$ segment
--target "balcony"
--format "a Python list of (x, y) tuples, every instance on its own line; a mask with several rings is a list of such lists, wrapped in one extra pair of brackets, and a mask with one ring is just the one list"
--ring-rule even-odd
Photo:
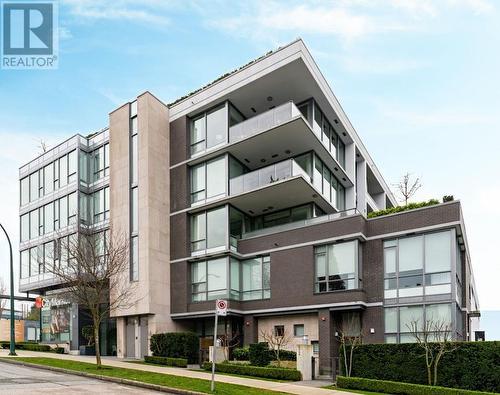
[(229, 197), (231, 204), (243, 211), (252, 215), (259, 214), (268, 211), (274, 211), (283, 208), (291, 207), (313, 201), (326, 212), (330, 213), (335, 211), (333, 207), (314, 187), (308, 174), (293, 159), (289, 159), (234, 178), (229, 180)]
[(19, 279), (19, 292), (36, 292), (41, 289), (57, 285), (60, 283), (60, 279), (54, 277), (53, 273), (42, 273), (28, 277)]

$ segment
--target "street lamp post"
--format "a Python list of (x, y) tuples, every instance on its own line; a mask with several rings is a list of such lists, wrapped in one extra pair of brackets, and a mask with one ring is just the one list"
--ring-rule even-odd
[(14, 305), (14, 281), (13, 264), (13, 260), (12, 247), (10, 239), (7, 232), (0, 222), (0, 227), (3, 231), (7, 239), (9, 245), (10, 257), (10, 349), (9, 356), (16, 356), (15, 349), (15, 331), (14, 310), (15, 306)]

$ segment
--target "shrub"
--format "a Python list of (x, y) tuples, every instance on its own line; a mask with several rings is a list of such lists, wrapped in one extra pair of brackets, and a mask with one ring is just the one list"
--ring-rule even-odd
[(188, 363), (195, 363), (198, 361), (199, 343), (198, 337), (195, 333), (189, 332), (170, 332), (172, 333), (155, 334), (151, 336), (150, 347), (154, 357), (155, 356), (174, 358), (184, 358), (188, 360)]
[(390, 381), (351, 377), (337, 376), (337, 387), (341, 388), (365, 391), (369, 391), (399, 395), (473, 395), (492, 394), (488, 392), (472, 391), (468, 390), (425, 385), (405, 383)]
[[(439, 386), (481, 391), (500, 392), (500, 342), (496, 341), (488, 342), (465, 342), (455, 343), (456, 349), (452, 352), (444, 355), (438, 367), (438, 382)], [(422, 355), (423, 350), (416, 344), (411, 343), (407, 344), (367, 344), (359, 346), (354, 353), (352, 376), (374, 379), (421, 384), (427, 384), (425, 361)]]
[[(51, 347), (48, 345), (40, 344), (32, 342), (20, 342), (15, 344), (15, 348), (19, 350), (38, 351), (44, 352), (48, 352), (51, 351)], [(4, 349), (9, 349), (11, 344), (7, 341), (3, 341), (5, 342), (0, 342), (1, 348)]]
[(443, 203), (447, 202), (454, 201), (454, 196), (452, 195), (444, 195), (442, 199)]
[(154, 356), (145, 356), (144, 358), (145, 362), (153, 364), (155, 364), (167, 366), (172, 366), (186, 368), (188, 363), (187, 359), (183, 358), (173, 358)]
[[(218, 372), (264, 378), (268, 378), (278, 380), (300, 381), (302, 378), (300, 371), (292, 369), (275, 368), (226, 363), (215, 364), (215, 370)], [(208, 362), (203, 364), (203, 369), (207, 370), (211, 370), (212, 364)]]
[(250, 344), (249, 349), (249, 356), (250, 364), (254, 366), (259, 366), (261, 367), (269, 365), (271, 358), (268, 345), (266, 342), (256, 343)]
[(53, 349), (54, 352), (58, 354), (64, 354), (65, 350), (63, 347), (57, 347)]
[[(280, 350), (280, 359), (283, 361), (296, 361), (296, 353), (295, 351), (285, 350)], [(274, 357), (273, 360), (275, 359)]]
[(243, 347), (241, 348), (237, 348), (233, 349), (232, 354), (234, 359), (240, 361), (248, 361), (249, 359), (249, 347)]
[(385, 215), (397, 213), (414, 209), (431, 206), (434, 205), (439, 204), (439, 201), (435, 199), (431, 199), (427, 201), (416, 203), (410, 203), (404, 206), (398, 206), (386, 209), (376, 211), (368, 213), (368, 218), (372, 218)]

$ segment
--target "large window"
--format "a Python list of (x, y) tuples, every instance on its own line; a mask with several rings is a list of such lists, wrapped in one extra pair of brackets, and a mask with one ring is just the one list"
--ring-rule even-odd
[(29, 194), (30, 190), (29, 183), (29, 177), (26, 177), (21, 180), (20, 200), (20, 204), (21, 206), (26, 204), (29, 203), (30, 199)]
[(354, 289), (358, 288), (358, 241), (351, 241), (342, 243), (316, 247), (314, 252), (315, 256), (315, 292), (324, 292)]
[(228, 224), (227, 207), (224, 206), (219, 208), (193, 215), (191, 218), (191, 247), (192, 251), (195, 251), (220, 247), (227, 246), (228, 238), (227, 232)]
[(109, 216), (109, 186), (93, 193), (93, 223), (98, 223), (108, 218)]
[(191, 284), (192, 302), (211, 300), (219, 298), (229, 298), (233, 300), (250, 300), (270, 298), (270, 260), (269, 256), (261, 257), (240, 261), (234, 258), (224, 257), (215, 259), (199, 261), (191, 263)]
[(191, 202), (196, 202), (225, 195), (226, 193), (227, 180), (226, 163), (226, 157), (222, 156), (208, 162), (195, 166), (191, 168)]
[(30, 270), (30, 253), (29, 249), (27, 250), (21, 251), (20, 256), (21, 265), (20, 266), (20, 277), (23, 278), (29, 277), (30, 275), (29, 268)]
[(452, 230), (439, 232), (387, 241), (384, 244), (385, 288), (385, 299), (419, 296), (451, 293), (451, 266), (453, 246), (452, 241)]
[(227, 104), (224, 104), (195, 118), (191, 122), (191, 153), (195, 154), (227, 142), (228, 124), (228, 115)]
[(424, 329), (430, 333), (431, 339), (437, 334), (436, 330), (442, 331), (441, 336), (446, 332), (449, 337), (454, 336), (455, 332), (452, 311), (453, 304), (447, 303), (440, 303), (442, 304), (414, 305), (384, 308), (385, 338), (386, 343), (395, 343), (399, 342), (403, 343), (416, 341), (414, 334), (415, 330), (422, 332)]
[[(316, 154), (314, 155), (314, 168), (312, 176), (313, 180), (313, 184), (318, 191), (340, 211), (345, 210), (345, 190), (344, 188), (335, 176)], [(300, 162), (298, 163), (302, 166), (309, 166), (303, 157), (299, 157)], [(304, 170), (308, 171), (305, 167)]]
[(109, 145), (110, 144), (106, 143), (93, 152), (93, 181), (96, 181), (108, 175), (109, 171)]

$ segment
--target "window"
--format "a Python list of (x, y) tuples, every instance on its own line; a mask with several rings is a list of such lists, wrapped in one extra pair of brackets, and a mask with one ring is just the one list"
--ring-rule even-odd
[(96, 181), (108, 175), (109, 167), (109, 144), (105, 144), (93, 152), (93, 181)]
[(68, 181), (68, 160), (67, 156), (64, 156), (59, 159), (59, 183), (60, 187), (67, 185)]
[(54, 210), (53, 203), (50, 203), (44, 206), (44, 233), (49, 233), (53, 231), (54, 231)]
[(138, 231), (138, 222), (139, 218), (138, 211), (138, 188), (136, 187), (131, 189), (131, 233), (135, 235)]
[(29, 177), (26, 177), (21, 180), (20, 201), (20, 205), (22, 206), (28, 203), (29, 203), (30, 199), (29, 192), (30, 192), (29, 181)]
[(68, 203), (68, 198), (69, 197), (65, 196), (59, 199), (59, 228), (65, 228), (68, 224), (68, 208), (67, 201)]
[(313, 346), (313, 353), (318, 354), (319, 352), (319, 341), (311, 341), (311, 345)]
[(192, 251), (196, 251), (200, 250), (226, 246), (228, 240), (227, 229), (228, 225), (227, 210), (226, 206), (225, 206), (198, 214), (193, 215), (191, 221), (191, 243)]
[(108, 218), (109, 216), (109, 200), (108, 202), (109, 194), (109, 186), (93, 193), (92, 197), (93, 205), (93, 223), (98, 223)]
[(303, 337), (305, 333), (304, 329), (304, 325), (302, 324), (295, 324), (293, 328), (294, 328), (294, 336), (297, 337)]
[(29, 217), (29, 213), (28, 213), (21, 216), (21, 243), (30, 239), (30, 228)]
[(47, 194), (53, 191), (54, 189), (54, 178), (53, 163), (48, 164), (50, 165), (45, 166), (43, 170), (44, 176), (44, 193)]
[(412, 332), (416, 325), (420, 331), (421, 327), (422, 328), (424, 323), (423, 308), (422, 306), (403, 306), (399, 308), (400, 317), (399, 332)]
[(439, 232), (425, 235), (425, 265), (426, 273), (445, 272), (449, 272), (451, 269), (451, 251), (452, 247), (451, 242), (451, 232), (448, 231), (444, 232)]
[(139, 263), (138, 239), (138, 236), (135, 236), (131, 238), (130, 264), (130, 281), (138, 281), (139, 277), (138, 269)]
[(398, 331), (398, 308), (386, 308), (385, 311), (384, 319), (385, 323), (385, 332), (388, 333), (397, 333)]
[(358, 286), (358, 241), (353, 241), (349, 242), (341, 243), (325, 246), (315, 247), (316, 282), (315, 286), (316, 292), (325, 292), (350, 289), (356, 289)]
[(265, 256), (241, 261), (242, 285), (242, 300), (249, 300), (270, 298), (270, 256)]
[(38, 172), (35, 172), (29, 176), (30, 188), (30, 190), (29, 201), (32, 202), (38, 199), (39, 195), (38, 182)]
[(131, 168), (130, 172), (131, 176), (131, 183), (132, 185), (136, 185), (138, 181), (138, 140), (137, 142), (138, 137), (139, 136), (135, 135), (131, 137), (131, 148), (130, 146), (131, 154), (131, 162), (130, 164)]
[(283, 337), (285, 334), (285, 329), (283, 325), (278, 325), (274, 326), (274, 335), (277, 337)]
[(77, 156), (76, 149), (68, 154), (68, 183), (70, 183), (76, 181), (77, 166), (78, 166), (77, 160)]
[(228, 124), (228, 114), (227, 105), (224, 104), (200, 116), (193, 119), (191, 123), (191, 154), (195, 154), (227, 142)]
[(38, 253), (38, 248), (36, 247), (32, 247), (34, 248), (30, 248), (30, 276), (33, 276), (39, 274), (39, 270)]
[(194, 262), (191, 265), (191, 277), (192, 301), (198, 301), (213, 300), (227, 296), (227, 266), (228, 258), (225, 257), (206, 261)]
[(226, 194), (227, 177), (226, 172), (226, 157), (222, 156), (211, 161), (195, 166), (191, 168), (191, 201), (195, 202), (224, 195)]
[(94, 180), (90, 180), (90, 172), (89, 165), (91, 162), (89, 156), (91, 155), (83, 151), (79, 151), (79, 155), (80, 167), (79, 169), (80, 173), (80, 181), (82, 185), (86, 186)]
[(30, 265), (30, 257), (29, 253), (30, 253), (29, 249), (27, 250), (21, 251), (20, 258), (21, 263), (20, 268), (20, 277), (22, 278), (26, 278), (30, 276), (30, 271), (29, 273)]
[(240, 300), (240, 262), (234, 258), (230, 258), (230, 299)]
[(54, 242), (52, 241), (47, 243), (46, 242), (43, 246), (44, 250), (44, 256), (43, 260), (45, 271), (50, 273), (51, 272), (54, 261)]
[(76, 214), (77, 216), (77, 193), (75, 192), (69, 195), (68, 196), (68, 225), (73, 225), (77, 223)]
[(37, 209), (35, 210), (34, 210), (29, 213), (30, 229), (30, 239), (31, 239), (35, 238), (44, 233), (40, 234), (39, 223), (39, 210)]

